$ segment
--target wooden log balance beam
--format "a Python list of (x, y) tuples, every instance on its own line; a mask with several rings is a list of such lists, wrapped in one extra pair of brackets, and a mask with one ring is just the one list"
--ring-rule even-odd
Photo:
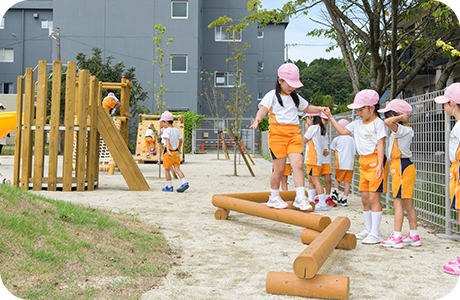
[(337, 217), (334, 221), (315, 238), (312, 242), (295, 260), (293, 264), (294, 273), (300, 278), (312, 279), (317, 273), (332, 251), (334, 250), (345, 235), (351, 224), (350, 220), (346, 217)]
[(234, 211), (268, 219), (311, 229), (318, 231), (322, 231), (331, 224), (331, 220), (329, 216), (325, 216), (286, 209), (277, 209), (271, 208), (266, 205), (223, 195), (213, 195), (212, 200), (213, 205), (218, 207), (214, 217), (219, 220), (226, 219), (229, 211)]
[(301, 279), (293, 273), (283, 272), (268, 272), (266, 280), (266, 292), (272, 294), (298, 296), (323, 299), (336, 299), (345, 300), (349, 298), (350, 285), (349, 276), (318, 275), (311, 279)]
[[(356, 248), (357, 243), (357, 239), (355, 234), (348, 233), (344, 235), (344, 236), (340, 241), (336, 248), (337, 249), (352, 250)], [(315, 238), (319, 236), (321, 232), (309, 229), (304, 229), (301, 234), (301, 242), (305, 244), (311, 244), (315, 239)]]

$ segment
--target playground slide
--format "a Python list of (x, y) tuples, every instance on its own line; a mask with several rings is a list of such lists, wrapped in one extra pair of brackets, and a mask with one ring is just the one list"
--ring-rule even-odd
[(15, 130), (16, 122), (16, 112), (2, 112), (4, 113), (0, 113), (0, 140), (4, 138), (10, 132)]

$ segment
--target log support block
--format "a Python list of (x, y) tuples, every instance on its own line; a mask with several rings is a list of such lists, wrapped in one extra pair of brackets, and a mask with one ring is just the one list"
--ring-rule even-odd
[[(357, 243), (357, 239), (355, 235), (351, 233), (347, 233), (342, 239), (337, 246), (336, 249), (352, 250), (356, 248)], [(316, 237), (320, 235), (321, 232), (309, 229), (304, 229), (301, 234), (301, 242), (305, 244), (311, 244)]]

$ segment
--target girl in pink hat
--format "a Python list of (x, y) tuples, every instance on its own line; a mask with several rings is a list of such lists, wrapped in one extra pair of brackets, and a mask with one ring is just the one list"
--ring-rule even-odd
[(383, 121), (379, 117), (377, 110), (379, 107), (379, 94), (373, 90), (367, 89), (357, 93), (352, 104), (348, 105), (348, 108), (356, 110), (359, 118), (343, 128), (332, 116), (330, 112), (326, 113), (330, 119), (331, 123), (340, 135), (353, 133), (356, 149), (360, 156), (359, 161), (360, 178), (359, 189), (361, 194), (365, 224), (366, 228), (356, 235), (357, 239), (361, 239), (363, 244), (380, 244), (383, 240), (380, 234), (380, 224), (382, 216), (382, 207), (380, 201), (381, 192), (386, 192), (387, 174), (388, 171), (386, 158), (384, 154), (384, 143), (387, 135), (387, 131)]
[[(385, 124), (391, 131), (387, 153), (390, 161), (390, 174), (392, 178), (392, 189), (394, 200), (395, 218), (394, 231), (387, 240), (381, 242), (381, 246), (400, 249), (405, 245), (416, 246), (420, 246), (421, 242), (417, 230), (417, 218), (415, 209), (412, 200), (416, 176), (416, 170), (414, 165), (410, 159), (412, 155), (410, 147), (414, 133), (411, 127), (408, 126), (409, 115), (412, 111), (412, 106), (405, 101), (400, 99), (396, 99), (389, 102), (385, 108), (377, 111), (385, 114)], [(410, 231), (403, 239), (401, 231), (404, 219), (404, 207), (407, 211), (410, 227)]]
[(283, 201), (280, 196), (279, 189), (281, 177), (285, 168), (287, 156), (289, 158), (293, 172), (294, 181), (296, 189), (296, 197), (293, 205), (305, 211), (311, 210), (312, 208), (307, 199), (305, 193), (305, 181), (303, 167), (303, 146), (301, 132), (298, 126), (299, 122), (298, 112), (301, 111), (308, 113), (317, 113), (329, 111), (328, 107), (318, 107), (309, 105), (308, 102), (296, 93), (295, 89), (303, 86), (299, 79), (299, 70), (295, 64), (287, 63), (280, 66), (278, 70), (278, 77), (275, 88), (266, 94), (261, 101), (257, 114), (253, 123), (250, 128), (257, 128), (263, 117), (269, 113), (269, 146), (274, 170), (271, 176), (270, 183), (271, 191), (267, 205), (271, 207), (280, 209), (284, 208), (288, 208), (288, 204)]

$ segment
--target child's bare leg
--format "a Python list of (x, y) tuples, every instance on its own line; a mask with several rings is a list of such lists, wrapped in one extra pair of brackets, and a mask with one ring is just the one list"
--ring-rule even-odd
[(272, 160), (273, 170), (270, 180), (270, 186), (272, 190), (279, 190), (280, 185), (281, 177), (284, 171), (286, 163), (286, 159), (285, 157), (283, 158), (279, 158)]
[(394, 219), (394, 231), (397, 232), (401, 232), (404, 219), (403, 206), (403, 202), (401, 198), (395, 198), (394, 201), (395, 216)]
[(371, 208), (373, 212), (380, 212), (382, 211), (382, 207), (380, 201), (381, 192), (369, 192), (369, 201)]
[(332, 178), (331, 174), (326, 174), (325, 176), (324, 174), (325, 184), (325, 189), (326, 195), (330, 195), (331, 191), (332, 183)]
[(308, 176), (311, 177), (313, 183), (316, 190), (318, 196), (319, 195), (324, 194), (324, 190), (322, 185), (321, 184), (320, 177), (318, 176)]
[(351, 184), (346, 182), (344, 182), (344, 196), (348, 196), (349, 192), (350, 192)]
[[(305, 180), (303, 166), (303, 156), (299, 153), (290, 153), (288, 154), (291, 165), (291, 167), (293, 171), (293, 175), (294, 183), (296, 188), (303, 187), (305, 186)], [(280, 178), (284, 171), (285, 165), (285, 161), (284, 159), (284, 164), (281, 171)], [(278, 185), (279, 187), (279, 182)]]
[(334, 184), (334, 189), (339, 189), (340, 183), (337, 179), (335, 179)]
[(182, 171), (181, 171), (179, 167), (173, 166), (174, 169), (180, 180), (181, 179), (185, 177), (185, 176)]
[(371, 211), (371, 204), (369, 198), (369, 192), (362, 191), (361, 194), (361, 198), (363, 206), (363, 211)]
[(414, 208), (412, 199), (403, 199), (403, 205), (406, 210), (408, 217), (409, 222), (410, 230), (417, 230), (417, 217), (415, 207)]
[(288, 191), (288, 184), (287, 182), (288, 176), (282, 175), (281, 180), (281, 187), (282, 191)]
[(311, 189), (315, 189), (315, 185), (313, 181), (313, 176), (309, 175), (308, 174), (307, 180), (308, 178), (308, 187), (311, 191)]
[(171, 176), (170, 169), (165, 169), (165, 177), (167, 181), (171, 181)]

